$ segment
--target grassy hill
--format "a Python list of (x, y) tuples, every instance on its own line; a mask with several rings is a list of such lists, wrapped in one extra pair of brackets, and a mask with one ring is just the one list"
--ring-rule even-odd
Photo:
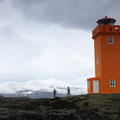
[(0, 120), (120, 120), (120, 94), (109, 94), (101, 95), (97, 94), (95, 95), (87, 95), (75, 96), (70, 98), (66, 98), (46, 99), (37, 99), (19, 98), (8, 98), (0, 97)]

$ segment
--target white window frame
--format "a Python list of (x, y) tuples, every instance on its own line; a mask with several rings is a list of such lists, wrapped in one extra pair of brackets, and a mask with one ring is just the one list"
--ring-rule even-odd
[(110, 80), (110, 87), (115, 87), (115, 80)]
[(108, 37), (108, 44), (114, 44), (114, 41), (113, 37)]

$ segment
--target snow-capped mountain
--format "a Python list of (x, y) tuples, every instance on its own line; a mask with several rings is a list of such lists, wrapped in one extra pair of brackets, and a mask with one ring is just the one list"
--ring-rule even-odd
[(38, 80), (33, 80), (25, 82), (18, 82), (12, 81), (10, 82), (0, 83), (0, 94), (4, 96), (13, 97), (23, 97), (27, 96), (25, 97), (35, 98), (48, 97), (52, 97), (52, 92), (54, 88), (57, 90), (57, 94), (60, 98), (61, 97), (66, 95), (66, 90), (68, 86), (71, 88), (71, 94), (75, 95), (86, 94), (86, 90), (85, 88), (81, 88), (78, 86), (74, 86), (67, 83), (63, 81), (59, 80), (42, 80), (36, 79)]

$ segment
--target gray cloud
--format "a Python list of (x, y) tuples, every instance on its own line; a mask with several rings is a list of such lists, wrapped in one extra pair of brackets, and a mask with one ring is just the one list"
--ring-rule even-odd
[[(98, 19), (107, 15), (115, 18), (119, 21), (120, 20), (118, 12), (119, 12), (119, 5), (120, 1), (116, 0), (113, 1), (111, 0), (98, 1), (96, 0), (39, 0), (0, 0), (0, 61), (0, 81), (7, 80), (17, 80), (21, 81), (39, 78), (42, 79), (61, 79), (70, 81), (75, 84), (80, 83), (80, 85), (84, 84), (86, 87), (86, 81), (87, 77), (94, 76), (94, 61), (93, 42), (91, 39), (91, 31), (97, 24), (95, 23)], [(87, 30), (91, 29), (90, 31), (82, 30), (87, 28)], [(64, 27), (69, 28), (73, 29), (64, 29)], [(81, 28), (78, 30), (73, 28)]]
[(106, 16), (106, 15), (112, 17), (116, 18), (118, 21), (120, 20), (119, 16), (120, 6), (119, 8), (120, 2), (119, 0), (112, 1), (114, 0), (106, 0), (102, 1), (94, 0), (14, 0), (13, 3), (13, 5), (17, 8), (21, 10), (24, 16), (27, 20), (31, 20), (48, 24), (57, 24), (61, 25), (65, 27), (76, 28), (90, 29), (96, 26), (95, 22), (100, 18)]
[(0, 0), (0, 3), (2, 3), (6, 0)]

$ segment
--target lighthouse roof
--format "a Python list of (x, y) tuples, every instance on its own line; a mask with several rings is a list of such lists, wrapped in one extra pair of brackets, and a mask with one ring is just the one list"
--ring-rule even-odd
[(112, 25), (117, 21), (113, 18), (110, 18), (106, 16), (103, 18), (98, 20), (97, 23), (100, 24), (104, 25), (105, 24), (112, 24)]

